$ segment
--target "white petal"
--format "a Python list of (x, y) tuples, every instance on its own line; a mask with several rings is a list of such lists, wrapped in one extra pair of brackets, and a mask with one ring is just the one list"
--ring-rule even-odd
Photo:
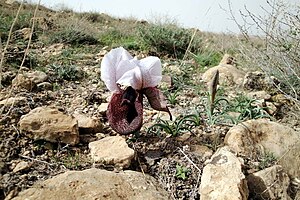
[[(126, 86), (130, 86), (135, 89), (138, 90), (142, 89), (142, 76), (140, 68), (137, 65), (136, 67), (124, 73), (121, 78), (117, 81), (118, 84)], [(130, 63), (130, 61), (127, 62)], [(125, 61), (124, 62), (125, 64)]]
[(117, 91), (119, 90), (116, 81), (117, 83), (117, 79), (116, 77), (117, 75), (116, 70), (117, 72), (117, 67), (122, 60), (129, 60), (133, 58), (123, 47), (118, 47), (120, 48), (113, 49), (107, 54), (106, 54), (102, 60), (101, 65), (101, 78), (104, 82), (107, 87), (110, 91)]
[(162, 78), (162, 71), (160, 59), (157, 57), (149, 56), (151, 57), (147, 57), (141, 60), (140, 60), (139, 64), (141, 69), (143, 80), (143, 88), (152, 87), (154, 87), (158, 85)]
[(126, 72), (131, 70), (139, 66), (134, 62), (133, 63), (133, 59), (129, 60), (121, 60), (118, 64), (116, 70), (116, 80), (118, 81)]

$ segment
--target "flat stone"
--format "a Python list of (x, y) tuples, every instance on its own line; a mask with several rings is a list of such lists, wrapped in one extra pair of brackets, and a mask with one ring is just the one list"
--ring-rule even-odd
[(249, 92), (246, 96), (250, 98), (259, 100), (260, 99), (267, 100), (271, 99), (271, 95), (269, 94), (265, 91), (252, 91), (254, 92)]
[(241, 161), (234, 153), (230, 152), (230, 148), (226, 146), (217, 150), (216, 152), (207, 163), (203, 170), (200, 187), (199, 189), (200, 193), (200, 200), (222, 200), (226, 199), (235, 200), (247, 200), (249, 194), (246, 180), (244, 175), (242, 172), (242, 165)]
[(266, 154), (267, 153), (271, 153), (279, 160), (278, 164), (280, 164), (283, 168), (290, 176), (295, 177), (300, 177), (300, 144), (300, 134), (289, 127), (283, 125), (276, 122), (273, 122), (267, 119), (257, 119), (253, 120), (249, 120), (233, 127), (228, 131), (223, 142), (231, 148), (231, 150), (239, 154), (247, 157), (254, 160), (257, 156)]
[(131, 161), (134, 157), (134, 150), (128, 147), (128, 146), (124, 138), (120, 136), (110, 136), (104, 138), (100, 140), (89, 143), (90, 154), (92, 158), (95, 162), (99, 162), (101, 163), (114, 165), (120, 168), (127, 168), (131, 165)]
[(33, 71), (35, 72), (30, 72), (26, 73), (26, 75), (30, 80), (36, 84), (38, 84), (44, 82), (48, 79), (48, 77), (46, 73), (41, 71)]
[(191, 147), (191, 151), (204, 159), (208, 159), (209, 158), (213, 155), (213, 151), (211, 149), (204, 145), (192, 145)]
[(275, 165), (273, 166), (254, 173), (247, 176), (248, 187), (253, 199), (284, 199), (286, 200), (291, 199), (288, 194), (288, 190), (290, 182), (290, 180), (287, 174), (285, 173), (280, 165)]
[(93, 133), (102, 132), (103, 128), (103, 124), (101, 123), (99, 119), (87, 117), (88, 116), (81, 114), (76, 114), (78, 113), (74, 114), (73, 115), (78, 122), (78, 126), (80, 134), (84, 134)]
[(32, 163), (29, 163), (25, 161), (23, 161), (19, 162), (14, 168), (13, 171), (14, 173), (25, 170), (31, 167), (32, 165)]
[(55, 200), (59, 199), (68, 200), (80, 199), (89, 200), (121, 200), (125, 199), (136, 200), (144, 199), (151, 200), (160, 200), (169, 199), (168, 193), (160, 187), (155, 179), (151, 176), (134, 171), (122, 171), (118, 173), (93, 168), (82, 171), (69, 171), (44, 181), (36, 184), (32, 187), (19, 193), (17, 197), (13, 198), (13, 200), (36, 199), (40, 199)]
[(23, 88), (29, 90), (31, 90), (36, 86), (35, 83), (30, 80), (26, 75), (22, 74), (18, 74), (12, 81), (12, 86), (14, 87)]
[(60, 141), (60, 142), (69, 144), (74, 145), (79, 142), (79, 136), (77, 120), (73, 117), (65, 114), (55, 108), (47, 107), (37, 107), (29, 112), (28, 114), (22, 116), (19, 122), (20, 131), (23, 133), (26, 133), (27, 136), (36, 140), (40, 140), (40, 139), (52, 142), (56, 142)]
[(12, 106), (10, 105), (18, 106), (23, 105), (26, 101), (26, 97), (11, 97), (6, 99), (5, 99), (1, 101), (0, 102), (0, 106), (6, 105), (7, 106)]
[(208, 83), (211, 81), (217, 70), (219, 71), (219, 81), (220, 85), (226, 85), (230, 86), (239, 85), (237, 86), (242, 85), (244, 76), (245, 76), (245, 72), (236, 68), (235, 66), (227, 64), (220, 64), (220, 65), (210, 68), (202, 75), (202, 79), (207, 83)]
[(107, 111), (108, 105), (110, 103), (101, 103), (97, 110), (101, 113), (105, 113)]
[(23, 88), (29, 90), (31, 90), (36, 87), (37, 84), (45, 81), (49, 78), (48, 77), (44, 72), (40, 71), (35, 71), (33, 72), (25, 72), (21, 74), (18, 74), (12, 81), (12, 85), (15, 87)]

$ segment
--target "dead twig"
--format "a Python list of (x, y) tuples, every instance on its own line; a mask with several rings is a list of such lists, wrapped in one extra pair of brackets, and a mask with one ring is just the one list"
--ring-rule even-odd
[(13, 29), (14, 26), (16, 22), (19, 15), (21, 9), (23, 5), (24, 1), (22, 1), (18, 9), (17, 13), (11, 26), (10, 29), (6, 43), (6, 44), (3, 50), (2, 49), (2, 44), (0, 39), (1, 47), (0, 51), (1, 50), (3, 51), (1, 51), (0, 68), (0, 89), (2, 89), (2, 67), (4, 62), (4, 58), (7, 51), (8, 46), (10, 41)]
[(201, 172), (201, 170), (189, 157), (185, 154), (183, 150), (182, 150), (178, 147), (179, 150), (191, 164), (200, 172)]
[[(23, 4), (23, 0), (22, 3), (21, 3), (18, 11), (14, 21), (12, 25), (9, 33), (9, 37), (7, 41), (6, 45), (2, 53), (2, 57), (0, 63), (0, 90), (2, 86), (1, 83), (2, 71), (2, 67), (4, 59), (4, 51), (5, 53), (8, 46), (12, 32), (13, 27), (16, 21)], [(19, 74), (21, 70), (27, 56), (29, 51), (29, 49), (31, 42), (34, 29), (35, 25), (35, 20), (32, 20), (32, 25), (29, 39), (26, 50), (25, 50), (22, 62), (17, 73), (17, 75)], [(36, 17), (39, 5), (40, 5), (40, 0), (39, 0), (36, 6), (32, 19), (36, 19)], [(2, 108), (1, 112), (0, 110), (0, 115), (2, 114), (5, 109), (6, 105), (7, 105), (7, 101), (6, 101)], [(13, 89), (13, 86), (10, 90), (7, 98), (11, 97)]]
[(19, 154), (20, 157), (33, 161), (37, 162), (51, 166), (55, 166), (55, 164), (49, 163), (45, 161), (40, 160), (33, 158), (32, 158), (28, 156), (21, 155)]

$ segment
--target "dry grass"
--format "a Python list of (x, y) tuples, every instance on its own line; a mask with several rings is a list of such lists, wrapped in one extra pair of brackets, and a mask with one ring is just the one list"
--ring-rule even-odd
[[(238, 24), (244, 37), (241, 41), (239, 51), (246, 63), (254, 69), (257, 68), (265, 72), (270, 77), (275, 77), (280, 83), (274, 83), (274, 86), (287, 97), (300, 104), (300, 55), (299, 51), (300, 43), (300, 20), (297, 14), (299, 12), (300, 4), (291, 5), (286, 2), (282, 2), (274, 0), (267, 2), (269, 7), (265, 8), (265, 16), (257, 15), (246, 9), (244, 15), (243, 14), (245, 24)], [(254, 25), (259, 30), (261, 34), (254, 37), (250, 35), (248, 28)], [(270, 13), (266, 11), (270, 9)], [(231, 16), (235, 19), (233, 15)]]

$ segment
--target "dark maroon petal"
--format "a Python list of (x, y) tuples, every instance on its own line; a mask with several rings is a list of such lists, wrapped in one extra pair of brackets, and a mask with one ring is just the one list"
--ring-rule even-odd
[(131, 100), (125, 99), (124, 98), (124, 94), (125, 90), (121, 93), (114, 93), (109, 103), (107, 113), (108, 121), (113, 130), (114, 130), (120, 134), (127, 134), (132, 133), (137, 131), (141, 128), (142, 124), (143, 116), (143, 107), (142, 103), (143, 99), (142, 94), (137, 94), (137, 97), (135, 101), (133, 101), (129, 98)]
[(159, 111), (163, 111), (168, 112), (169, 116), (170, 116), (170, 120), (172, 120), (172, 116), (167, 106), (167, 104), (165, 98), (163, 94), (160, 90), (155, 87), (148, 87), (143, 89), (143, 94), (145, 94), (152, 108)]

